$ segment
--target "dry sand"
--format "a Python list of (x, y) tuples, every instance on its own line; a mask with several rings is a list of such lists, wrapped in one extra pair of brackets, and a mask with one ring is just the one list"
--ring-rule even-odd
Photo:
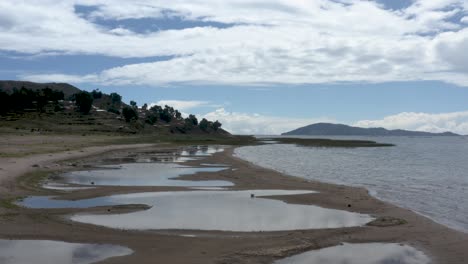
[[(63, 218), (64, 214), (85, 211), (117, 212), (145, 209), (138, 206), (122, 208), (109, 207), (88, 209), (50, 209), (0, 208), (0, 238), (17, 239), (43, 239), (85, 243), (109, 243), (130, 247), (136, 252), (132, 255), (108, 259), (101, 263), (271, 263), (276, 259), (313, 249), (336, 245), (342, 242), (360, 243), (371, 242), (396, 242), (411, 245), (423, 251), (433, 258), (434, 263), (468, 263), (468, 235), (445, 227), (415, 213), (372, 198), (365, 189), (308, 181), (259, 167), (232, 156), (233, 148), (227, 150), (200, 161), (192, 161), (187, 164), (195, 165), (202, 163), (220, 163), (229, 165), (238, 170), (227, 170), (215, 173), (200, 173), (182, 178), (195, 180), (216, 179), (227, 180), (237, 184), (231, 189), (287, 189), (316, 190), (320, 193), (293, 196), (273, 197), (291, 203), (308, 204), (369, 214), (379, 218), (390, 217), (404, 220), (406, 224), (386, 226), (371, 226), (333, 229), (243, 233), (187, 230), (139, 231), (118, 230), (71, 222)], [(72, 169), (83, 169), (93, 165), (142, 156), (157, 152), (172, 152), (175, 147), (147, 145), (114, 146), (95, 147), (61, 153), (43, 154), (14, 159), (10, 158), (0, 158), (1, 196), (56, 193), (58, 192), (22, 188), (15, 179), (25, 173), (38, 169), (34, 164), (51, 171), (64, 171)], [(93, 197), (117, 193), (126, 193), (148, 191), (180, 190), (185, 188), (143, 187), (104, 187), (63, 194), (62, 198), (73, 199)], [(198, 237), (183, 237), (182, 234), (194, 234)], [(75, 159), (71, 168), (69, 159)], [(378, 222), (383, 225), (389, 221)]]

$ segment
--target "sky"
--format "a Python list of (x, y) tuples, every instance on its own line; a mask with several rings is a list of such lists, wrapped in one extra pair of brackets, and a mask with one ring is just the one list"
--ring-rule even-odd
[(66, 82), (88, 91), (99, 89), (104, 92), (119, 92), (127, 102), (134, 100), (141, 104), (168, 104), (182, 111), (223, 123), (223, 128), (235, 134), (277, 134), (316, 122), (341, 123), (365, 127), (379, 127), (436, 132), (451, 131), (468, 135), (468, 0), (198, 0), (185, 1), (137, 0), (1, 0), (0, 5), (0, 79), (42, 82)]

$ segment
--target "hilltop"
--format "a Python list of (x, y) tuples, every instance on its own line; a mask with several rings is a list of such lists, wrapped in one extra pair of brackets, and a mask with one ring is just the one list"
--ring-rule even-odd
[(316, 123), (293, 130), (289, 132), (284, 133), (281, 135), (306, 135), (329, 136), (333, 135), (340, 136), (458, 136), (460, 135), (451, 132), (437, 133), (414, 131), (403, 130), (399, 129), (395, 130), (388, 130), (384, 128), (367, 128), (355, 127), (342, 124), (320, 123)]
[(121, 97), (118, 93), (105, 94), (98, 90), (87, 92), (67, 83), (38, 83), (23, 81), (0, 81), (0, 132), (7, 132), (24, 133), (28, 132), (43, 133), (51, 132), (71, 134), (143, 134), (168, 135), (172, 134), (205, 135), (219, 137), (229, 137), (231, 134), (221, 128), (222, 124), (217, 121), (210, 121), (205, 119), (199, 120), (193, 115), (184, 118), (178, 110), (168, 106), (154, 106), (150, 107), (146, 104), (139, 107), (136, 102), (131, 101), (129, 105), (123, 102)]

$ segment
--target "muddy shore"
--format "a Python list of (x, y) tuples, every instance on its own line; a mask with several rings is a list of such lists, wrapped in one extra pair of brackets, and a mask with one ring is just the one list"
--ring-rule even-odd
[[(189, 161), (183, 164), (196, 166), (202, 163), (224, 164), (236, 169), (217, 172), (204, 172), (193, 175), (180, 177), (181, 179), (198, 180), (225, 180), (235, 183), (231, 190), (265, 189), (308, 190), (318, 191), (318, 193), (290, 196), (268, 197), (272, 199), (279, 199), (289, 203), (317, 205), (323, 207), (368, 214), (380, 219), (372, 225), (361, 227), (271, 232), (229, 232), (186, 230), (173, 230), (141, 231), (119, 230), (68, 221), (62, 216), (78, 212), (120, 213), (135, 210), (145, 210), (144, 206), (104, 207), (85, 209), (29, 209), (11, 206), (0, 207), (0, 239), (42, 239), (84, 243), (110, 243), (128, 247), (136, 251), (132, 255), (108, 259), (100, 263), (271, 263), (277, 259), (309, 250), (335, 245), (340, 243), (391, 242), (408, 244), (424, 252), (431, 257), (434, 263), (468, 263), (468, 235), (445, 227), (413, 212), (381, 201), (371, 197), (365, 189), (309, 181), (256, 166), (233, 156), (233, 147), (228, 147), (225, 151), (194, 161)], [(187, 190), (183, 187), (154, 187), (108, 186), (71, 192), (65, 192), (41, 189), (31, 183), (36, 181), (39, 174), (58, 175), (63, 172), (73, 170), (84, 170), (97, 165), (127, 162), (157, 154), (169, 154), (177, 150), (179, 146), (161, 145), (128, 145), (118, 146), (96, 147), (62, 153), (41, 154), (23, 158), (0, 159), (0, 181), (2, 185), (0, 192), (2, 199), (30, 195), (57, 195), (62, 199), (74, 200), (115, 194), (154, 191)], [(197, 237), (180, 236), (189, 234)], [(388, 219), (398, 219), (393, 222)]]

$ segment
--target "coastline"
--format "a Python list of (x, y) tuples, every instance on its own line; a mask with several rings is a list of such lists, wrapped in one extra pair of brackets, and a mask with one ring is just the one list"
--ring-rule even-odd
[[(87, 243), (110, 243), (129, 247), (135, 251), (133, 255), (106, 260), (101, 263), (151, 263), (155, 258), (163, 262), (176, 263), (215, 263), (270, 263), (277, 259), (310, 250), (335, 245), (342, 243), (391, 242), (408, 244), (421, 250), (431, 257), (434, 263), (465, 263), (468, 256), (466, 249), (468, 242), (468, 235), (444, 226), (414, 212), (379, 200), (371, 196), (365, 188), (352, 187), (308, 180), (257, 166), (233, 155), (234, 147), (227, 147), (224, 151), (197, 161), (189, 161), (184, 164), (194, 166), (202, 163), (225, 164), (237, 169), (218, 172), (206, 172), (180, 177), (189, 180), (226, 180), (235, 183), (231, 190), (276, 189), (316, 190), (320, 193), (291, 196), (267, 197), (291, 203), (317, 205), (323, 207), (368, 214), (378, 217), (391, 217), (404, 220), (405, 224), (385, 227), (373, 226), (329, 229), (242, 233), (210, 231), (182, 230), (135, 231), (129, 230), (118, 230), (68, 221), (61, 216), (78, 212), (91, 211), (106, 212), (109, 208), (114, 212), (120, 213), (130, 210), (142, 210), (138, 207), (122, 208), (109, 207), (86, 209), (50, 209), (0, 208), (1, 219), (0, 237), (12, 239), (48, 239)], [(15, 175), (7, 173), (10, 188), (0, 190), (2, 195), (45, 194), (59, 194), (64, 199), (79, 199), (121, 193), (187, 190), (182, 187), (106, 187), (67, 193), (45, 190), (19, 190), (20, 186), (14, 183), (14, 178), (36, 168), (31, 166), (36, 164), (41, 168), (48, 167), (47, 172), (61, 172), (69, 170), (83, 169), (108, 162), (106, 159), (112, 158), (116, 159), (136, 155), (144, 156), (152, 152), (171, 152), (179, 147), (174, 145), (161, 146), (147, 145), (108, 146), (98, 149), (76, 150), (74, 155), (64, 153), (54, 154), (55, 158), (50, 158), (49, 154), (36, 155), (33, 164), (28, 157), (28, 161), (21, 165), (21, 157), (15, 165), (28, 171), (17, 170)], [(184, 234), (195, 234), (197, 237), (183, 237)], [(75, 159), (75, 166), (70, 166), (70, 159)], [(0, 170), (1, 174), (12, 170)], [(64, 157), (67, 161), (58, 161)]]

